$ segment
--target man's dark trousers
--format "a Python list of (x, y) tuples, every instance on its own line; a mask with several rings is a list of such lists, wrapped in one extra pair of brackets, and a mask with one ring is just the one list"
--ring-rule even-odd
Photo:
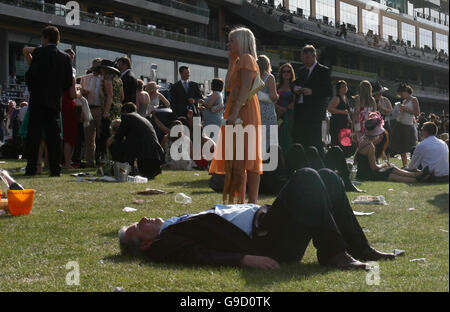
[(322, 141), (322, 121), (316, 121), (312, 122), (295, 120), (293, 130), (293, 142), (302, 144), (304, 147), (313, 146), (317, 148), (319, 154), (323, 159), (324, 155), (324, 149)]
[(62, 144), (61, 133), (61, 115), (59, 111), (46, 107), (36, 107), (30, 102), (29, 122), (27, 140), (27, 161), (26, 174), (35, 174), (39, 149), (42, 134), (44, 130), (48, 151), (50, 175), (59, 175), (61, 171)]
[(255, 238), (260, 250), (264, 250), (264, 254), (281, 262), (298, 261), (302, 258), (311, 238), (316, 249), (319, 262), (325, 264), (335, 255), (346, 250), (354, 256), (358, 256), (369, 244), (359, 224), (354, 215), (346, 194), (342, 181), (337, 174), (329, 169), (323, 169), (316, 171), (310, 168), (305, 168), (297, 171), (290, 180), (283, 188), (275, 201), (261, 221), (261, 227), (266, 230), (268, 234)]

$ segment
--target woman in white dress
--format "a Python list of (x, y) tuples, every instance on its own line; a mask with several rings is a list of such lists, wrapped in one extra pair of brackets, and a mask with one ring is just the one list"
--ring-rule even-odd
[(420, 113), (420, 109), (418, 99), (412, 95), (413, 90), (408, 84), (401, 84), (397, 90), (397, 94), (402, 100), (399, 106), (399, 110), (400, 112), (391, 130), (390, 149), (392, 154), (399, 154), (401, 155), (403, 167), (407, 168), (407, 157), (406, 153), (410, 152), (416, 144), (417, 140), (414, 124), (415, 115), (417, 117)]
[(170, 102), (166, 99), (164, 95), (157, 90), (161, 87), (154, 81), (150, 81), (147, 85), (146, 89), (149, 94), (150, 98), (150, 100), (148, 109), (148, 113), (149, 115), (155, 110), (159, 107), (160, 101), (167, 107), (170, 107)]
[(150, 97), (148, 93), (144, 89), (144, 82), (138, 78), (137, 83), (137, 88), (136, 103), (136, 107), (138, 114), (145, 118), (149, 117), (148, 109), (150, 101)]

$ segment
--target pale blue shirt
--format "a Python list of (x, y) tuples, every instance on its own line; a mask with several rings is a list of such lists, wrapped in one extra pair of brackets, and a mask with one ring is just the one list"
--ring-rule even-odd
[(431, 173), (432, 171), (436, 177), (449, 176), (449, 165), (448, 158), (449, 152), (447, 144), (443, 141), (439, 139), (435, 136), (429, 136), (422, 141), (415, 149), (408, 168), (411, 169), (415, 169), (429, 167)]
[(172, 217), (166, 220), (165, 221), (162, 226), (160, 232), (166, 228), (172, 225), (180, 222), (184, 220), (192, 217), (201, 215), (209, 213), (214, 213), (228, 221), (238, 227), (243, 231), (250, 237), (252, 232), (253, 221), (254, 215), (261, 206), (254, 204), (246, 204), (226, 205), (216, 204), (214, 208), (199, 213), (193, 214), (187, 214), (180, 216)]

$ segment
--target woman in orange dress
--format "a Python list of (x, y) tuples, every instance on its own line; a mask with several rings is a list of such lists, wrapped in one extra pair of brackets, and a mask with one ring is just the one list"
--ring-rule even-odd
[[(221, 129), (217, 146), (209, 171), (210, 173), (225, 174), (224, 201), (225, 203), (228, 195), (228, 203), (234, 203), (234, 197), (238, 197), (238, 203), (245, 203), (246, 183), (248, 179), (248, 203), (257, 203), (260, 179), (262, 172), (261, 139), (261, 128), (260, 108), (256, 92), (250, 99), (249, 95), (255, 78), (259, 73), (256, 50), (255, 37), (249, 29), (240, 27), (230, 31), (228, 44), (229, 54), (229, 65), (226, 80), (226, 87), (229, 94), (224, 115), (226, 123)], [(233, 136), (233, 128), (237, 130), (242, 126), (245, 132), (239, 130)]]

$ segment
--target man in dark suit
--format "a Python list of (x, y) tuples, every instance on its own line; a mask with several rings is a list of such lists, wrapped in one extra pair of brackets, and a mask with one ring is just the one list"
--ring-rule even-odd
[(157, 175), (161, 173), (161, 166), (164, 162), (165, 156), (164, 151), (159, 143), (154, 129), (150, 121), (136, 113), (136, 108), (135, 104), (130, 102), (123, 105), (122, 110), (122, 117), (120, 125), (117, 131), (108, 141), (108, 143), (113, 161), (128, 162), (133, 165), (136, 158), (137, 160), (138, 170), (141, 175), (146, 177), (152, 180)]
[(137, 80), (134, 74), (131, 70), (131, 60), (127, 57), (122, 57), (117, 60), (117, 66), (121, 73), (121, 79), (123, 83), (124, 99), (122, 103), (126, 103), (131, 102), (136, 104), (137, 82)]
[(200, 90), (198, 83), (189, 81), (190, 73), (188, 66), (180, 66), (179, 71), (181, 80), (171, 86), (170, 91), (170, 100), (172, 107), (173, 112), (175, 113), (176, 117), (182, 116), (187, 117), (187, 111), (192, 110), (195, 116), (200, 116), (200, 113), (198, 109), (198, 100), (204, 98)]
[(328, 103), (328, 98), (332, 96), (332, 90), (330, 74), (330, 69), (317, 62), (317, 56), (315, 48), (311, 45), (306, 45), (302, 50), (301, 58), (305, 66), (300, 71), (296, 79), (291, 86), (292, 91), (295, 95), (293, 137), (293, 141), (301, 144), (306, 147), (311, 146), (315, 146), (322, 157), (323, 155), (322, 132), (322, 122), (325, 118), (325, 115)]
[(50, 176), (59, 176), (61, 169), (60, 163), (62, 150), (61, 145), (61, 98), (63, 94), (73, 83), (73, 75), (70, 56), (56, 48), (60, 38), (59, 30), (53, 26), (47, 26), (42, 30), (41, 39), (42, 46), (35, 49), (32, 54), (32, 60), (29, 68), (26, 74), (26, 80), (30, 93), (28, 137), (27, 138), (27, 163), (25, 175), (36, 175), (37, 162), (39, 147), (43, 130), (44, 130), (49, 156)]
[(234, 205), (217, 205), (212, 209), (198, 213), (169, 218), (165, 221), (160, 218), (142, 218), (139, 222), (119, 230), (119, 240), (122, 253), (141, 254), (156, 262), (171, 262), (184, 264), (245, 266), (266, 269), (278, 268), (280, 262), (300, 261), (311, 239), (317, 250), (317, 256), (320, 264), (345, 269), (366, 269), (368, 264), (355, 260), (372, 261), (395, 258), (394, 254), (379, 252), (370, 246), (354, 214), (347, 197), (342, 181), (335, 172), (329, 169), (316, 170), (309, 168), (304, 168), (295, 172), (290, 180), (285, 185), (272, 205), (259, 206), (254, 204)]

